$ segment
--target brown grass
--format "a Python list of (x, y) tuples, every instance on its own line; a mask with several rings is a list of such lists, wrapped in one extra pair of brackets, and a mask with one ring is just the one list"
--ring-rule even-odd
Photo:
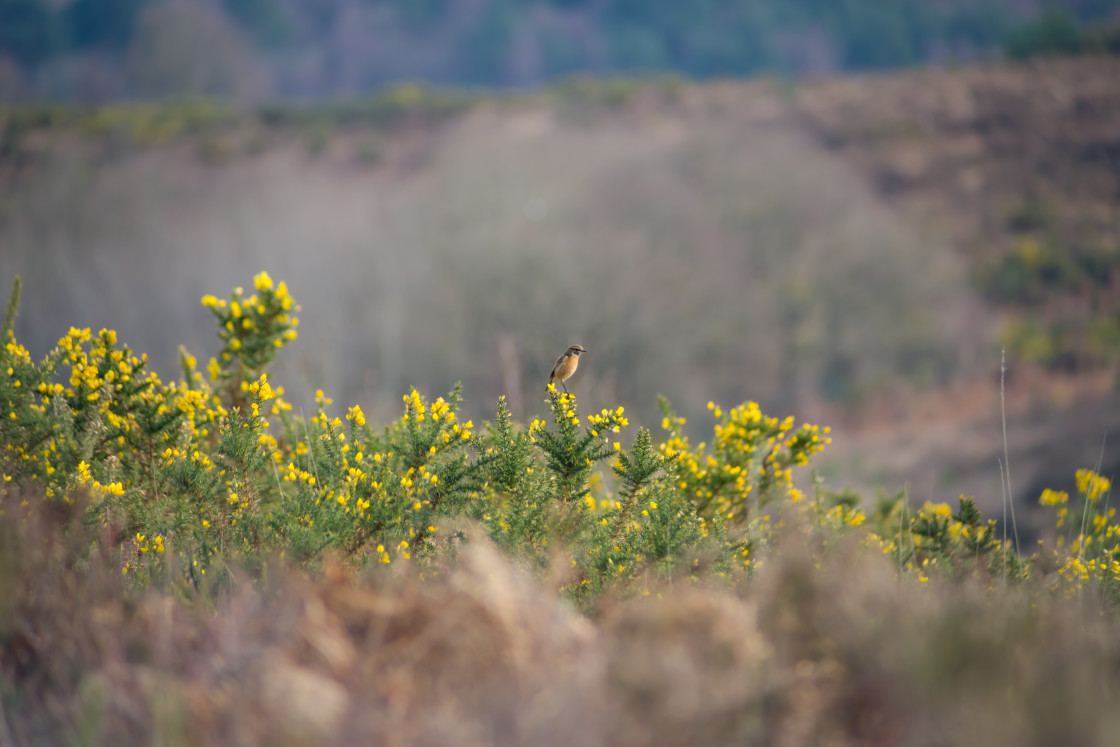
[(1120, 664), (1113, 619), (1089, 599), (1055, 599), (1040, 590), (989, 590), (972, 581), (926, 587), (896, 576), (889, 562), (850, 543), (807, 554), (804, 532), (794, 530), (751, 581), (738, 589), (683, 578), (650, 585), (648, 597), (605, 601), (592, 620), (580, 616), (477, 538), (466, 544), (458, 560), (425, 571), (355, 576), (336, 566), (315, 579), (274, 566), (265, 578), (242, 578), (231, 588), (187, 594), (170, 578), (146, 591), (129, 590), (110, 558), (88, 553), (90, 534), (68, 517), (9, 509), (3, 520), (0, 625), (0, 738), (11, 744), (306, 744), (495, 745), (546, 744), (626, 745), (723, 744), (837, 745), (1114, 744), (1120, 724), (1112, 707)]

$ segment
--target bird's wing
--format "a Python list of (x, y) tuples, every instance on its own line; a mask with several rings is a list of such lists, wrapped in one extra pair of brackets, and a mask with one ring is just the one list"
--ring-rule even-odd
[(563, 354), (557, 358), (552, 369), (550, 373), (550, 381), (555, 378), (556, 373), (567, 354)]

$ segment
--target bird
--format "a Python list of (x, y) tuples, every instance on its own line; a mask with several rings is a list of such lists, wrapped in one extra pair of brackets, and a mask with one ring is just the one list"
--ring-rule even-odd
[(550, 374), (549, 383), (551, 385), (555, 382), (560, 383), (564, 387), (564, 391), (568, 392), (567, 388), (564, 382), (572, 376), (577, 369), (579, 356), (586, 351), (581, 345), (576, 344), (568, 347), (566, 351), (560, 356), (557, 359)]

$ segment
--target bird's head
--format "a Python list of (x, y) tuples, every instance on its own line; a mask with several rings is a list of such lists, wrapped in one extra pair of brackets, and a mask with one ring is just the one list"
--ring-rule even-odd
[(577, 357), (582, 354), (586, 350), (579, 344), (570, 346), (567, 350), (567, 354), (576, 356)]

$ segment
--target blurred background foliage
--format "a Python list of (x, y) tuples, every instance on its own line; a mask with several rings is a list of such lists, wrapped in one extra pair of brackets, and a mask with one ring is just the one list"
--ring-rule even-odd
[(17, 330), (39, 356), (73, 323), (111, 327), (147, 349), (159, 370), (173, 371), (180, 342), (205, 357), (212, 342), (196, 300), (208, 289), (266, 265), (308, 303), (296, 362), (280, 374), (299, 402), (319, 387), (375, 413), (395, 411), (402, 390), (442, 391), (461, 380), (479, 418), (504, 393), (518, 419), (539, 414), (551, 361), (572, 342), (589, 348), (575, 386), (593, 409), (621, 403), (648, 423), (657, 423), (656, 396), (664, 393), (687, 415), (703, 413), (707, 401), (752, 398), (783, 411), (817, 400), (852, 406), (884, 388), (930, 388), (978, 370), (991, 342), (992, 325), (980, 322), (964, 264), (893, 214), (848, 166), (803, 132), (789, 131), (781, 86), (763, 82), (744, 92), (733, 87), (685, 92), (671, 82), (567, 85), (549, 97), (481, 101), (448, 119), (466, 103), (421, 91), (397, 90), (358, 109), (262, 109), (251, 115), (206, 104), (41, 111), (55, 126), (27, 126), (19, 149), (25, 167), (7, 171), (0, 239), (7, 248), (0, 267), (23, 275), (28, 290)]
[(515, 86), (532, 84), (576, 73), (678, 73), (698, 77), (869, 70), (947, 61), (968, 61), (1006, 54), (1022, 58), (1042, 52), (1072, 53), (1117, 46), (1117, 34), (1106, 26), (1116, 18), (1117, 0), (1065, 0), (1043, 4), (1029, 0), (892, 0), (704, 0), (685, 4), (669, 0), (87, 0), (0, 0), (0, 98), (38, 96), (96, 98), (194, 93), (234, 95), (332, 95), (365, 92), (401, 78), (452, 85)]
[[(684, 4), (659, 0), (0, 0), (0, 163), (0, 281), (22, 273), (27, 287), (18, 334), (40, 356), (72, 325), (113, 328), (169, 374), (180, 342), (202, 357), (213, 354), (198, 297), (267, 266), (307, 302), (306, 330), (279, 374), (298, 405), (319, 387), (382, 420), (410, 387), (441, 393), (460, 380), (478, 418), (504, 393), (518, 419), (541, 413), (545, 375), (558, 352), (576, 341), (590, 350), (573, 385), (591, 408), (624, 404), (639, 423), (657, 424), (656, 395), (665, 393), (688, 419), (704, 416), (706, 402), (757, 400), (768, 410), (838, 425), (881, 425), (952, 444), (958, 455), (930, 460), (927, 442), (892, 470), (880, 466), (906, 449), (855, 446), (838, 469), (890, 482), (928, 464), (963, 492), (986, 492), (956, 478), (991, 470), (995, 437), (960, 438), (965, 418), (988, 421), (1002, 346), (1026, 400), (1057, 411), (1024, 446), (1094, 452), (1112, 404), (1100, 401), (1072, 432), (1069, 394), (1114, 397), (1120, 335), (1120, 251), (1117, 59), (1120, 0), (948, 0), (941, 2), (714, 0)], [(1034, 455), (1029, 484), (1061, 487), (1070, 464)]]
[[(0, 0), (0, 289), (21, 274), (25, 291), (15, 334), (39, 360), (72, 328), (112, 329), (167, 379), (179, 376), (179, 344), (200, 361), (220, 354), (202, 296), (269, 269), (304, 305), (299, 333), (270, 379), (304, 418), (329, 398), (365, 410), (373, 427), (393, 421), (412, 387), (431, 397), (462, 383), (464, 420), (489, 420), (501, 395), (522, 424), (544, 413), (547, 371), (569, 343), (589, 349), (570, 384), (586, 414), (617, 406), (661, 440), (657, 395), (667, 395), (693, 443), (712, 434), (707, 403), (757, 401), (765, 411), (835, 427), (836, 441), (815, 462), (814, 486), (845, 486), (837, 510), (884, 490), (872, 519), (893, 530), (908, 507), (929, 498), (920, 535), (936, 548), (966, 521), (934, 503), (972, 494), (987, 517), (1015, 502), (1024, 549), (1052, 532), (1086, 467), (1115, 480), (1120, 454), (1106, 435), (1120, 427), (1120, 24), (1118, 0), (113, 0)], [(1120, 729), (1106, 702), (1120, 652), (1090, 594), (1053, 606), (982, 579), (975, 585), (899, 586), (890, 563), (872, 564), (839, 545), (828, 563), (811, 562), (801, 537), (739, 597), (652, 594), (647, 608), (605, 605), (599, 629), (557, 615), (556, 602), (483, 555), (436, 579), (433, 595), (400, 589), (351, 606), (349, 581), (316, 586), (282, 577), (260, 599), (247, 583), (210, 629), (164, 595), (120, 603), (121, 573), (70, 560), (92, 544), (63, 514), (48, 512), (42, 530), (11, 513), (0, 525), (1, 594), (2, 632), (13, 651), (50, 652), (26, 670), (82, 695), (75, 702), (28, 690), (47, 708), (6, 710), (50, 730), (121, 713), (122, 741), (153, 741), (141, 714), (244, 736), (245, 712), (274, 742), (307, 714), (322, 733), (415, 735), (433, 721), (459, 744), (510, 720), (506, 694), (527, 695), (523, 733), (563, 743), (574, 728), (590, 744), (741, 741), (748, 727), (799, 742), (954, 743), (1115, 744)], [(435, 666), (461, 672), (471, 698), (440, 710), (440, 693), (397, 707)], [(1067, 582), (1120, 571), (1078, 549), (1044, 573)], [(424, 619), (453, 630), (463, 655), (449, 666)], [(250, 652), (198, 671), (198, 649)], [(338, 654), (327, 668), (301, 660), (309, 643)], [(776, 690), (735, 692), (710, 662), (737, 682), (779, 683)], [(499, 661), (511, 689), (474, 686)], [(1112, 542), (1114, 526), (1107, 501), (1092, 525)], [(345, 630), (406, 630), (374, 644)], [(164, 690), (155, 670), (199, 690)], [(245, 699), (226, 699), (229, 681), (248, 683)], [(390, 710), (349, 708), (352, 693)], [(179, 691), (196, 711), (169, 708)], [(384, 658), (351, 655), (372, 644)], [(140, 711), (129, 698), (155, 693)]]

